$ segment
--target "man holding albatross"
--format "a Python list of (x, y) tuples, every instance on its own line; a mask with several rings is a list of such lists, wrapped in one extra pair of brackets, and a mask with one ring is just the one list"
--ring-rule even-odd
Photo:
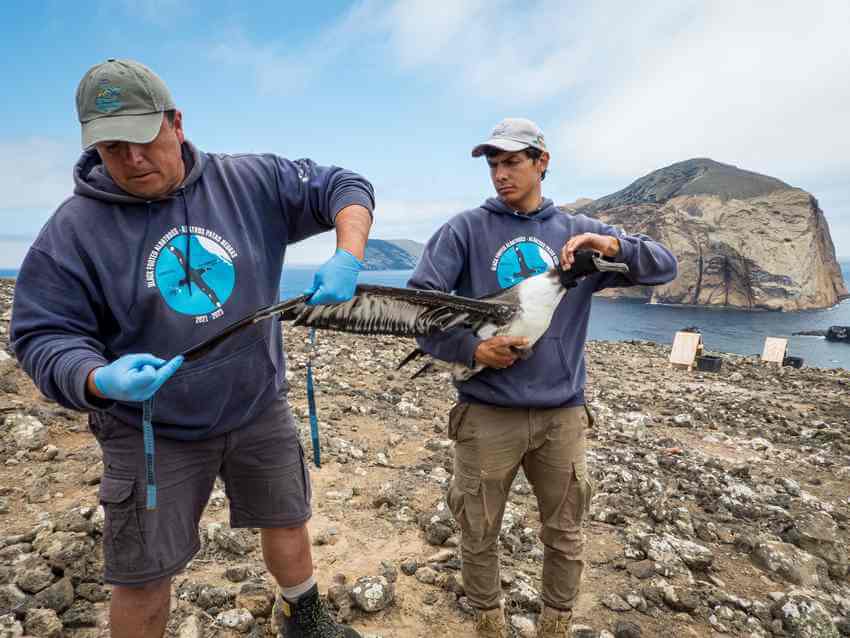
[(486, 369), (457, 385), (458, 401), (449, 414), (449, 435), (455, 442), (454, 474), (446, 500), (461, 529), (462, 577), (468, 600), (476, 611), (476, 628), (480, 636), (499, 638), (508, 636), (500, 589), (498, 537), (510, 487), (521, 466), (532, 486), (539, 505), (541, 524), (540, 537), (544, 545), (542, 611), (538, 623), (539, 638), (567, 638), (582, 575), (584, 546), (581, 525), (591, 501), (592, 485), (585, 455), (585, 430), (593, 421), (584, 399), (585, 368), (584, 349), (592, 293), (607, 287), (662, 284), (676, 277), (676, 260), (666, 248), (644, 235), (630, 235), (586, 216), (564, 213), (541, 193), (551, 158), (539, 127), (528, 119), (508, 118), (498, 124), (487, 139), (472, 150), (473, 157), (485, 156), (496, 193), (479, 207), (457, 214), (432, 236), (409, 283), (410, 287), (448, 292), (478, 298), (490, 295), (558, 265), (569, 270), (579, 249), (599, 251), (606, 259), (628, 264), (629, 274), (598, 273), (582, 278), (560, 303), (546, 332), (537, 342), (530, 357), (519, 357), (525, 338), (502, 335), (480, 340), (471, 330), (460, 328), (418, 339), (421, 349), (438, 359)]

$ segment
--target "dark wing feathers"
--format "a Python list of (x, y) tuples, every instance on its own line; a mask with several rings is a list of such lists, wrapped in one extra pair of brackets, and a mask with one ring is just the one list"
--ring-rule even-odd
[(281, 313), (281, 320), (292, 320), (297, 325), (364, 334), (388, 334), (400, 336), (422, 336), (460, 326), (466, 326), (476, 329), (485, 323), (505, 324), (515, 315), (518, 308), (514, 304), (486, 302), (439, 292), (369, 285), (364, 284), (357, 287), (356, 295), (348, 302), (332, 305), (309, 306), (303, 303), (297, 304)]
[(247, 326), (277, 315), (298, 325), (363, 334), (384, 334), (400, 336), (425, 336), (459, 326), (475, 329), (486, 323), (501, 325), (508, 323), (519, 310), (518, 305), (500, 301), (483, 301), (440, 292), (362, 284), (357, 287), (355, 296), (347, 302), (339, 304), (306, 306), (307, 296), (302, 296), (262, 308), (230, 325), (221, 332), (184, 352), (184, 357), (190, 361), (201, 357), (232, 334)]

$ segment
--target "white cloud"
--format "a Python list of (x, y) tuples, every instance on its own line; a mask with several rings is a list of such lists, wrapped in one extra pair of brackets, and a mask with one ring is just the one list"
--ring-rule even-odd
[(220, 36), (210, 49), (209, 55), (213, 61), (247, 68), (254, 74), (259, 94), (287, 96), (302, 90), (317, 77), (322, 69), (336, 60), (348, 50), (362, 45), (365, 33), (373, 32), (373, 25), (379, 21), (381, 5), (375, 0), (365, 0), (355, 4), (336, 21), (301, 46), (292, 47), (287, 43), (274, 42), (266, 44), (257, 44), (237, 29)]
[(298, 61), (297, 57), (280, 53), (275, 45), (256, 45), (240, 33), (231, 33), (212, 48), (210, 55), (213, 61), (248, 67), (255, 76), (259, 93), (264, 95), (285, 93), (302, 90), (311, 76), (311, 72), (307, 64)]
[[(601, 195), (580, 190), (608, 183), (614, 190), (657, 168), (692, 157), (707, 157), (778, 177), (795, 185), (811, 184), (812, 193), (821, 198), (839, 254), (850, 254), (850, 210), (846, 197), (850, 163), (850, 47), (846, 46), (846, 27), (850, 22), (850, 4), (843, 0), (821, 0), (813, 2), (657, 1), (651, 4), (626, 2), (584, 3), (541, 2), (528, 11), (527, 6), (471, 2), (429, 20), (424, 4), (397, 1), (387, 25), (398, 65), (412, 73), (439, 73), (458, 100), (500, 107), (507, 114), (529, 114), (543, 125), (555, 156), (557, 175), (569, 175), (570, 189), (582, 195)], [(827, 196), (817, 186), (840, 182), (844, 197)]]
[(400, 64), (405, 67), (412, 68), (427, 64), (451, 64), (456, 61), (444, 58), (445, 51), (454, 49), (468, 40), (470, 25), (481, 19), (486, 19), (488, 6), (495, 9), (504, 6), (505, 2), (487, 3), (481, 0), (462, 0), (444, 3), (436, 10), (433, 2), (429, 0), (411, 0), (413, 1), (396, 2), (385, 15), (381, 27), (389, 32), (392, 44), (398, 55)]
[(576, 172), (591, 178), (603, 174), (630, 180), (664, 165), (690, 157), (705, 156), (780, 176), (827, 170), (850, 171), (850, 126), (845, 125), (850, 99), (850, 47), (846, 47), (846, 27), (850, 22), (850, 4), (843, 0), (807, 2), (711, 2), (659, 0), (650, 4), (628, 2), (582, 3), (542, 2), (531, 7), (497, 2), (454, 3), (451, 10), (437, 12), (426, 2), (396, 2), (384, 24), (398, 64), (409, 71), (440, 72), (451, 89), (470, 99), (482, 99), (507, 109), (550, 112), (552, 100), (558, 101), (557, 113), (546, 122), (552, 147), (568, 156)]
[(406, 73), (438, 76), (446, 91), (463, 100), (543, 116), (552, 147), (569, 160), (575, 175), (598, 179), (601, 174), (630, 180), (661, 166), (690, 157), (706, 156), (788, 179), (789, 175), (850, 170), (850, 129), (845, 120), (850, 102), (850, 47), (846, 47), (846, 25), (850, 23), (850, 4), (844, 0), (762, 2), (656, 0), (652, 3), (542, 1), (531, 6), (503, 1), (468, 0), (442, 4), (438, 10), (427, 0), (373, 1), (357, 3), (335, 22), (295, 49), (272, 44), (256, 45), (242, 37), (217, 46), (215, 56), (253, 68), (261, 92), (290, 91), (322, 77), (320, 71), (366, 45), (378, 47), (372, 55), (387, 57)]
[[(53, 209), (71, 194), (73, 185), (72, 170), (79, 151), (66, 143), (51, 139), (33, 137), (28, 139), (0, 142), (0, 190), (3, 194), (0, 210), (44, 208)], [(7, 226), (6, 231), (15, 231)]]
[(576, 170), (590, 175), (602, 172), (632, 179), (664, 165), (690, 157), (705, 156), (789, 180), (790, 176), (850, 170), (850, 130), (845, 121), (850, 96), (850, 48), (845, 46), (845, 27), (850, 21), (850, 4), (844, 2), (779, 4), (741, 3), (707, 3), (669, 41), (647, 47), (622, 77), (613, 76), (599, 92), (597, 101), (562, 123), (556, 142), (567, 149)]

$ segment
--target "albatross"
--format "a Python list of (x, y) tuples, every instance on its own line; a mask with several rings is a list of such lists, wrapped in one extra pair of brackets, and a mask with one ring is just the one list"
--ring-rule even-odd
[[(262, 308), (227, 327), (223, 331), (182, 353), (186, 361), (198, 359), (239, 330), (256, 323), (276, 316), (283, 321), (291, 321), (296, 325), (367, 335), (423, 336), (460, 327), (471, 329), (481, 340), (500, 335), (526, 337), (529, 342), (517, 352), (522, 357), (530, 356), (533, 346), (546, 331), (559, 303), (580, 278), (598, 272), (628, 273), (628, 265), (608, 261), (593, 251), (578, 251), (573, 265), (568, 271), (557, 266), (539, 274), (527, 277), (519, 283), (488, 297), (473, 299), (443, 292), (362, 284), (358, 285), (352, 299), (337, 305), (307, 305), (308, 296), (304, 295)], [(469, 379), (484, 368), (480, 363), (471, 368), (462, 364), (451, 364), (452, 377), (458, 381)], [(425, 353), (417, 348), (400, 363), (399, 368)], [(433, 362), (420, 369), (417, 375), (431, 366)]]

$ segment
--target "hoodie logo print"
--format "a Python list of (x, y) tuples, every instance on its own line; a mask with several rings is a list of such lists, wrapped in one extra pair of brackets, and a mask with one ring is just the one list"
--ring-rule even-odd
[(169, 307), (182, 314), (194, 315), (197, 323), (205, 323), (224, 315), (223, 307), (235, 288), (236, 274), (234, 263), (237, 253), (231, 244), (210, 230), (194, 226), (181, 226), (166, 233), (155, 246), (148, 259), (146, 278), (148, 287), (156, 287)]
[(495, 271), (500, 288), (507, 288), (515, 285), (527, 278), (544, 272), (557, 264), (556, 254), (552, 249), (536, 237), (521, 236), (513, 239), (500, 247), (491, 263), (491, 270)]

